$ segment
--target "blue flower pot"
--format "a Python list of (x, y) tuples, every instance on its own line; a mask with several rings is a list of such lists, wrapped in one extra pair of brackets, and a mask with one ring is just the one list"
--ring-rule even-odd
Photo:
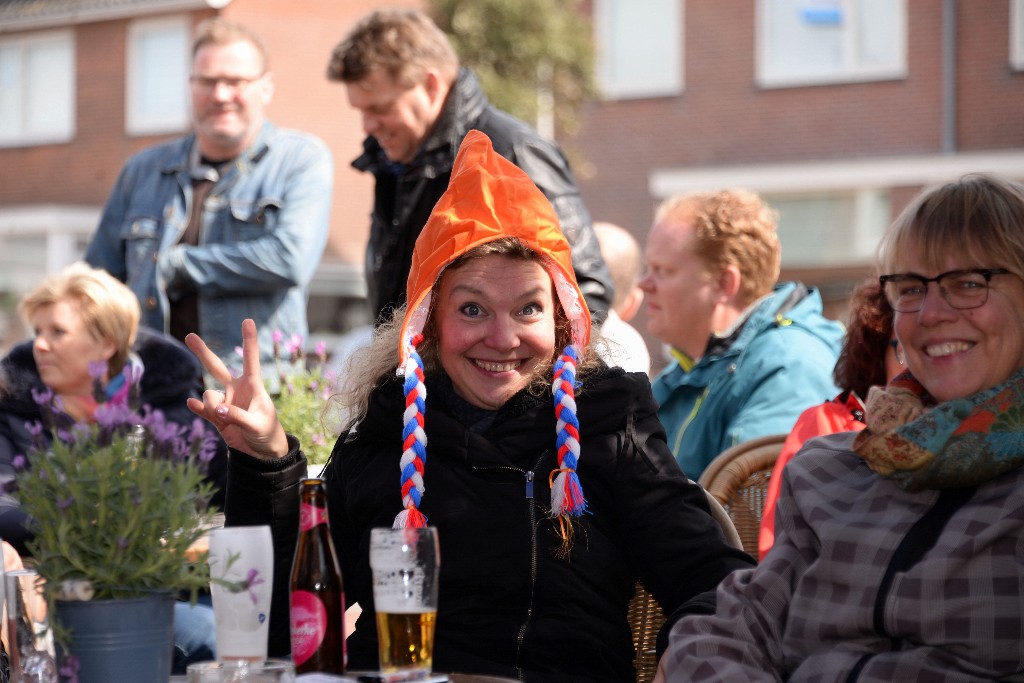
[(55, 618), (70, 631), (71, 642), (66, 651), (58, 646), (58, 665), (63, 667), (65, 654), (77, 656), (79, 662), (78, 683), (112, 683), (122, 681), (136, 683), (169, 683), (173, 652), (173, 616), (174, 594), (160, 593), (141, 598), (91, 601), (57, 601)]

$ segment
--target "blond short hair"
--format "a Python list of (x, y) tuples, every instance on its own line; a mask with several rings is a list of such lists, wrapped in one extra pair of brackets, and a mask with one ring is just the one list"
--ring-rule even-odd
[(140, 320), (140, 306), (134, 293), (123, 284), (103, 270), (94, 268), (83, 262), (77, 262), (68, 266), (59, 273), (49, 276), (18, 303), (18, 311), (25, 323), (31, 326), (31, 320), (40, 309), (64, 301), (73, 301), (78, 304), (78, 311), (86, 328), (96, 341), (108, 341), (114, 343), (116, 348), (115, 355), (108, 361), (109, 375), (113, 376), (121, 371), (135, 342)]
[(224, 45), (239, 42), (248, 42), (255, 48), (260, 58), (260, 68), (261, 74), (266, 72), (269, 68), (269, 56), (262, 39), (252, 31), (243, 25), (216, 17), (205, 20), (198, 25), (192, 47), (193, 59), (202, 47), (209, 45)]
[(666, 199), (656, 210), (655, 222), (669, 221), (693, 223), (695, 238), (694, 251), (708, 269), (713, 271), (734, 265), (741, 274), (741, 284), (737, 297), (742, 304), (746, 305), (770, 292), (778, 280), (781, 266), (781, 249), (777, 231), (778, 214), (756, 193), (738, 189), (728, 189), (712, 192), (695, 192)]
[(345, 83), (358, 83), (376, 70), (384, 71), (400, 87), (410, 88), (422, 82), (428, 68), (437, 68), (449, 84), (454, 83), (459, 71), (458, 58), (446, 34), (423, 12), (413, 9), (388, 8), (376, 10), (360, 20), (334, 49), (328, 67), (328, 79)]
[(915, 255), (924, 267), (937, 271), (945, 269), (947, 257), (960, 253), (981, 267), (1003, 267), (1024, 278), (1024, 184), (998, 175), (985, 173), (971, 173), (963, 176), (956, 181), (927, 188), (917, 195), (902, 211), (884, 234), (878, 250), (878, 263), (883, 274), (904, 270), (911, 255)]

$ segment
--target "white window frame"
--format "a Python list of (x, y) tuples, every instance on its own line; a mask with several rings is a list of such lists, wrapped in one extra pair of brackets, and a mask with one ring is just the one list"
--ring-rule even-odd
[[(595, 45), (597, 49), (597, 76), (604, 99), (633, 99), (681, 95), (684, 87), (684, 0), (594, 0), (593, 9)], [(660, 30), (665, 32), (659, 37), (666, 41), (662, 47), (667, 53), (657, 63), (634, 56), (632, 60), (644, 70), (648, 80), (639, 79), (633, 74), (617, 74), (615, 67), (615, 45), (651, 45)], [(649, 7), (656, 2), (669, 16), (656, 27), (642, 25), (638, 8)]]
[(1011, 0), (1010, 9), (1010, 63), (1012, 68), (1019, 71), (1024, 70), (1024, 0)]
[[(0, 48), (18, 51), (18, 67), (12, 75), (13, 82), (4, 83), (0, 74), (0, 91), (9, 104), (13, 100), (19, 121), (0, 121), (0, 147), (27, 146), (70, 142), (74, 137), (76, 116), (75, 49), (75, 34), (70, 28), (0, 38)], [(55, 72), (29, 82), (31, 77), (27, 72), (26, 59), (34, 48), (44, 47), (48, 44), (60, 48), (65, 52), (57, 56), (62, 60)], [(38, 87), (48, 96), (57, 95), (57, 100), (47, 107), (49, 112), (59, 111), (63, 105), (63, 115), (59, 121), (51, 121), (50, 125), (40, 127), (41, 120), (26, 110), (31, 106), (29, 101), (40, 94)]]
[[(186, 16), (149, 19), (142, 19), (131, 22), (127, 31), (126, 62), (125, 116), (126, 133), (135, 136), (179, 132), (185, 130), (189, 125), (190, 98), (188, 88), (188, 78), (190, 66), (191, 26)], [(176, 57), (169, 56), (167, 61), (159, 65), (169, 73), (160, 77), (161, 86), (170, 89), (177, 89), (180, 94), (179, 104), (165, 103), (157, 107), (147, 106), (145, 90), (157, 76), (151, 73), (147, 74), (144, 42), (146, 38), (160, 32), (181, 33), (181, 54)]]
[[(771, 37), (768, 18), (771, 13), (773, 0), (757, 0), (757, 13), (756, 84), (763, 88), (774, 88), (903, 79), (907, 76), (907, 15), (906, 0), (889, 0), (896, 8), (897, 63), (889, 66), (866, 66), (859, 63), (857, 29), (860, 23), (856, 20), (860, 7), (859, 0), (834, 0), (843, 17), (847, 17), (842, 35), (842, 47), (845, 64), (833, 73), (820, 75), (773, 73), (770, 64)], [(806, 0), (809, 6), (814, 4), (814, 0)]]
[[(891, 219), (890, 198), (888, 190), (879, 188), (851, 187), (817, 192), (795, 192), (766, 193), (762, 196), (768, 204), (780, 211), (779, 234), (782, 245), (782, 268), (837, 267), (872, 263), (878, 243)], [(841, 236), (839, 240), (822, 239), (815, 243), (814, 236), (821, 234), (822, 225), (794, 225), (794, 219), (783, 209), (791, 202), (851, 202), (849, 222), (830, 225), (828, 230)], [(815, 244), (816, 253), (805, 253), (803, 248)]]

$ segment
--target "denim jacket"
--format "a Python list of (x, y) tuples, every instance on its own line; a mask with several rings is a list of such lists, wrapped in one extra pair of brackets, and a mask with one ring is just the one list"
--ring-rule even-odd
[(322, 255), (327, 240), (333, 185), (333, 159), (325, 144), (314, 136), (265, 124), (253, 144), (224, 170), (206, 198), (198, 246), (178, 245), (191, 212), (194, 134), (143, 150), (127, 161), (107, 202), (98, 227), (86, 251), (85, 260), (124, 281), (140, 300), (143, 325), (168, 332), (170, 301), (192, 292), (199, 293), (199, 326), (204, 342), (229, 365), (241, 364), (233, 349), (241, 345), (240, 322), (250, 316), (258, 325), (262, 360), (272, 358), (274, 330), (307, 336), (307, 288)]

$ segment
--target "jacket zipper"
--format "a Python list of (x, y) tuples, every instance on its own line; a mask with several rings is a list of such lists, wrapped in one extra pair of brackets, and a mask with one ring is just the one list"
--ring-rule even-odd
[(705, 387), (704, 391), (697, 399), (690, 413), (685, 419), (675, 435), (672, 446), (672, 452), (678, 459), (678, 455), (683, 436), (689, 426), (695, 418), (702, 406), (709, 392), (710, 387)]
[[(474, 470), (503, 469), (521, 473), (524, 478), (524, 497), (528, 502), (531, 546), (530, 551), (530, 591), (525, 620), (521, 625), (517, 635), (516, 652), (514, 662), (517, 678), (521, 681), (525, 680), (525, 673), (519, 662), (526, 631), (532, 619), (537, 575), (537, 531), (538, 523), (536, 502), (534, 496), (534, 484), (536, 475), (534, 470), (524, 470), (510, 466), (484, 467), (473, 466)], [(538, 465), (550, 451), (544, 451), (536, 461)]]

